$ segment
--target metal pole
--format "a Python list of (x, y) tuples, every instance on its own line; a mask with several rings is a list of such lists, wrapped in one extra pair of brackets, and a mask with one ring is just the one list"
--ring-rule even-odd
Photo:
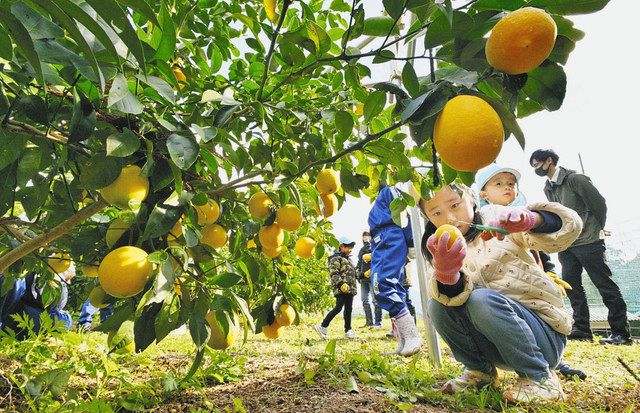
[[(412, 230), (412, 234), (414, 241), (414, 247), (416, 250), (416, 261), (422, 309), (422, 317), (425, 329), (426, 337), (426, 344), (428, 349), (429, 359), (434, 367), (439, 368), (442, 366), (442, 358), (437, 333), (435, 329), (428, 313), (429, 285), (426, 272), (426, 261), (422, 255), (420, 245), (423, 234), (423, 228), (418, 206), (411, 208), (410, 214)], [(416, 47), (415, 38), (408, 43), (407, 57), (415, 56)], [(410, 28), (414, 23), (416, 19), (415, 14), (412, 14)], [(410, 181), (407, 185), (413, 185)], [(409, 62), (414, 63), (412, 58)], [(407, 135), (410, 139), (408, 130)]]
[(579, 160), (581, 168), (582, 173), (584, 176), (585, 172), (582, 159), (580, 153), (578, 153)]

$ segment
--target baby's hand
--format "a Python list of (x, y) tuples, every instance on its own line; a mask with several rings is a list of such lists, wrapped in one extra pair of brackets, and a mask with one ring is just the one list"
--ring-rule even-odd
[(457, 283), (460, 277), (460, 272), (466, 253), (466, 241), (461, 237), (456, 240), (449, 249), (447, 245), (450, 237), (449, 233), (445, 232), (439, 238), (434, 234), (429, 237), (427, 241), (427, 247), (433, 257), (433, 264), (436, 279), (442, 283), (452, 285)]
[[(511, 233), (516, 232), (528, 232), (536, 226), (536, 214), (533, 212), (525, 208), (518, 207), (510, 209), (501, 213), (499, 217), (490, 221), (488, 225), (504, 229)], [(484, 232), (481, 239), (488, 240), (494, 237), (500, 240), (504, 239), (506, 235), (496, 232)]]

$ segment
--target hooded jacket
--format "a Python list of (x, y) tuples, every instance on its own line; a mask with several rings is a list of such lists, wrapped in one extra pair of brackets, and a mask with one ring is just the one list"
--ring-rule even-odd
[(340, 289), (341, 285), (346, 283), (349, 287), (349, 292), (346, 294), (357, 295), (356, 270), (349, 257), (340, 251), (336, 250), (328, 259), (328, 265), (334, 297), (344, 293)]
[(603, 239), (601, 234), (606, 222), (607, 205), (604, 198), (592, 183), (589, 177), (561, 167), (559, 167), (559, 175), (556, 183), (547, 181), (544, 188), (544, 192), (548, 200), (553, 202), (557, 202), (575, 211), (579, 216), (583, 223), (583, 231), (571, 246), (572, 247), (594, 243)]
[[(538, 211), (547, 211), (557, 215), (562, 221), (562, 226), (558, 231), (551, 233), (539, 233), (527, 232), (511, 234), (501, 241), (495, 238), (485, 241), (479, 236), (467, 245), (467, 253), (461, 270), (462, 274), (463, 290), (453, 298), (441, 292), (433, 272), (433, 267), (429, 268), (429, 288), (432, 298), (447, 306), (463, 306), (474, 288), (490, 288), (516, 300), (535, 313), (555, 330), (566, 335), (570, 333), (573, 321), (571, 315), (565, 310), (560, 288), (544, 271), (536, 262), (531, 250), (540, 250), (550, 253), (561, 251), (573, 243), (582, 229), (582, 222), (575, 212), (557, 203), (547, 203), (529, 204), (528, 209)], [(481, 209), (482, 221), (487, 222), (507, 207), (491, 205)]]

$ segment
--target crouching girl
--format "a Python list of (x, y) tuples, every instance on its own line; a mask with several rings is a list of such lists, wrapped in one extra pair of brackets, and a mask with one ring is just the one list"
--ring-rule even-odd
[[(562, 387), (554, 371), (562, 357), (567, 335), (571, 330), (572, 320), (564, 308), (560, 287), (550, 279), (536, 262), (529, 250), (542, 250), (550, 253), (562, 250), (569, 246), (581, 232), (582, 222), (575, 212), (556, 203), (547, 202), (521, 207), (490, 206), (479, 213), (470, 189), (462, 185), (453, 184), (443, 187), (431, 200), (420, 200), (421, 209), (428, 219), (422, 243), (422, 252), (430, 263), (430, 289), (432, 297), (429, 303), (429, 312), (436, 329), (450, 347), (454, 357), (466, 367), (460, 376), (448, 381), (441, 389), (446, 392), (458, 392), (470, 387), (479, 387), (497, 384), (497, 367), (516, 371), (519, 377), (515, 386), (503, 393), (509, 401), (529, 402), (535, 399), (560, 400), (564, 398)], [(450, 235), (446, 232), (438, 238), (435, 233), (437, 228), (447, 224), (455, 226), (462, 235), (449, 246)], [(481, 232), (477, 227), (479, 223), (503, 229), (510, 233), (506, 236), (499, 232)]]

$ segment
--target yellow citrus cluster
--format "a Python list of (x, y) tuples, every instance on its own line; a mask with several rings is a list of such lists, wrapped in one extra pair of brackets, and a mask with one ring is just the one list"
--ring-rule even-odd
[(268, 338), (273, 340), (281, 336), (282, 328), (290, 325), (294, 322), (296, 317), (296, 313), (295, 309), (288, 304), (284, 303), (280, 305), (279, 310), (275, 314), (275, 319), (273, 323), (262, 327), (262, 333)]

